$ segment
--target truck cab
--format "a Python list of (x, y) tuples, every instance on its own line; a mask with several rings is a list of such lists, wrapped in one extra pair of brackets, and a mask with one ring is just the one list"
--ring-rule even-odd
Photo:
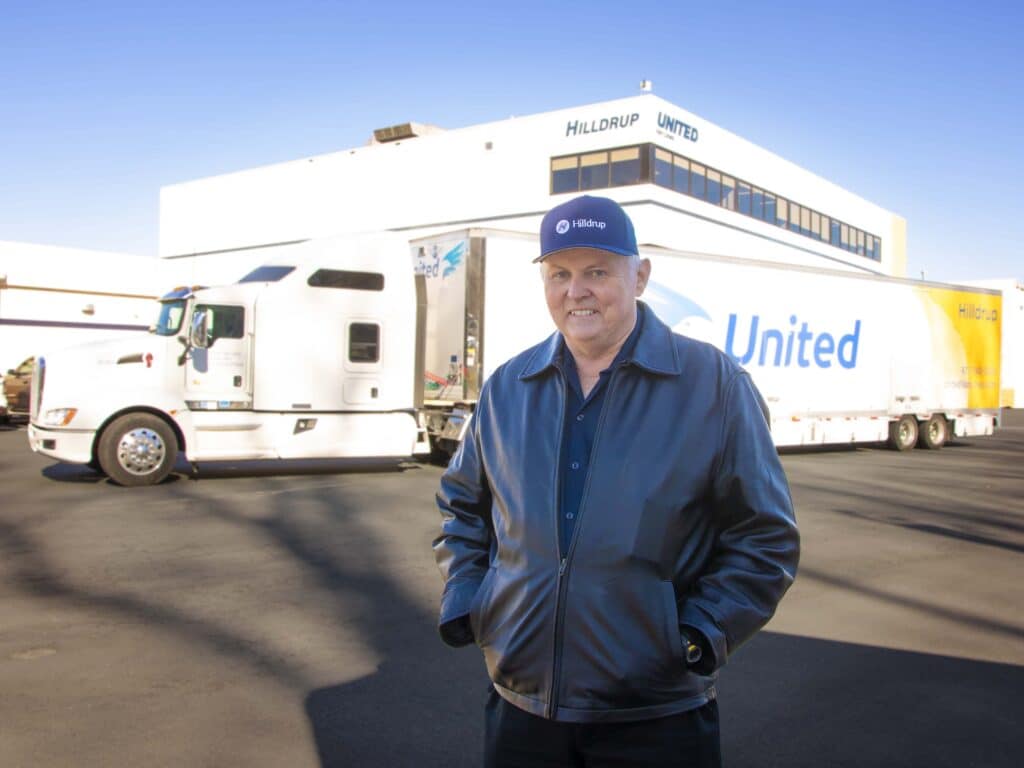
[(124, 486), (158, 483), (171, 471), (179, 451), (190, 461), (341, 457), (404, 457), (427, 448), (417, 420), (417, 395), (422, 389), (417, 372), (417, 322), (423, 318), (417, 302), (416, 279), (409, 267), (407, 242), (393, 235), (380, 234), (301, 242), (231, 285), (212, 288), (179, 288), (161, 297), (158, 319), (148, 334), (41, 355), (33, 380), (29, 439), (32, 449), (63, 461), (90, 464)]

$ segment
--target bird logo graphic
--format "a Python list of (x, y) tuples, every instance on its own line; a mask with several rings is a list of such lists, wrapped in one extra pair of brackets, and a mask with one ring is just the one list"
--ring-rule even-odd
[(447, 277), (455, 272), (462, 262), (464, 257), (466, 242), (461, 240), (442, 257), (445, 264), (442, 274), (442, 278)]

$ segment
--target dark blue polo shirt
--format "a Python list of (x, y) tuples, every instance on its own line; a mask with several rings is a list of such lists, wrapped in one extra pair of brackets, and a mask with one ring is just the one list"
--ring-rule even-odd
[(599, 380), (584, 399), (575, 363), (563, 339), (557, 365), (562, 374), (566, 393), (565, 419), (563, 428), (560, 473), (559, 543), (561, 556), (566, 557), (589, 472), (591, 452), (613, 370), (629, 362), (636, 345), (643, 321), (643, 313), (637, 310), (637, 323), (611, 365), (600, 373)]

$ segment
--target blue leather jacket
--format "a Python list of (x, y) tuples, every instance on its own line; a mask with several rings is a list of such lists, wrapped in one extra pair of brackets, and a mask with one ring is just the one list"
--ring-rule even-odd
[(458, 644), (448, 630), (466, 615), (498, 694), (519, 708), (550, 719), (572, 722), (621, 721), (660, 717), (697, 707), (714, 697), (715, 672), (703, 677), (687, 669), (679, 630), (684, 625), (697, 628), (708, 639), (715, 669), (767, 622), (796, 574), (799, 542), (788, 485), (767, 427), (762, 401), (747, 373), (713, 346), (674, 334), (644, 304), (637, 302), (645, 317), (632, 357), (612, 373), (594, 442), (588, 479), (566, 558), (560, 558), (558, 541), (559, 455), (566, 397), (562, 376), (553, 363), (562, 343), (558, 334), (506, 362), (485, 383), (469, 432), (443, 476), (437, 498), (443, 521), (434, 549), (445, 583), (440, 612), (441, 637)]

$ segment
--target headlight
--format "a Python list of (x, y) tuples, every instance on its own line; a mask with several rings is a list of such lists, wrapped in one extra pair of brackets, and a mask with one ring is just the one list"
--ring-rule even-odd
[(77, 409), (73, 408), (64, 408), (62, 409), (55, 409), (46, 411), (41, 421), (42, 426), (58, 427), (65, 426), (70, 423), (77, 413)]

